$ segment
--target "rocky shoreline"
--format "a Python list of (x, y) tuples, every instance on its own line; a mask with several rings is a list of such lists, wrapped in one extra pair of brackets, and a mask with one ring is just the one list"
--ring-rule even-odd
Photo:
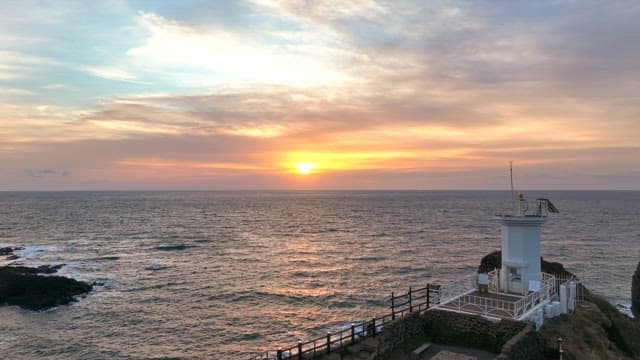
[[(28, 310), (41, 311), (62, 305), (66, 305), (76, 301), (76, 297), (91, 292), (93, 284), (61, 276), (53, 275), (65, 264), (53, 265), (44, 265), (36, 267), (17, 266), (11, 264), (0, 267), (0, 305), (16, 305)], [(22, 248), (13, 247), (0, 248), (0, 256), (4, 256), (6, 260), (16, 260), (20, 258), (14, 252)]]

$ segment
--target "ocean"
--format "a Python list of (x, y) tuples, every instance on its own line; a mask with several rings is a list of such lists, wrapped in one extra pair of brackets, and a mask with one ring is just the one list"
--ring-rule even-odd
[[(25, 265), (64, 264), (58, 274), (101, 284), (79, 302), (42, 312), (27, 311), (16, 307), (0, 307), (0, 359), (152, 359), (165, 357), (191, 359), (246, 359), (260, 351), (295, 345), (299, 339), (306, 340), (388, 312), (390, 292), (405, 292), (409, 287), (450, 281), (475, 271), (483, 255), (500, 248), (500, 227), (495, 215), (511, 209), (511, 194), (505, 191), (252, 191), (236, 192), (0, 192), (0, 246), (22, 246), (17, 263)], [(579, 276), (588, 288), (615, 303), (630, 303), (631, 276), (640, 258), (640, 191), (525, 191), (527, 198), (549, 197), (561, 213), (550, 217), (542, 232), (542, 255), (547, 260), (560, 262)]]

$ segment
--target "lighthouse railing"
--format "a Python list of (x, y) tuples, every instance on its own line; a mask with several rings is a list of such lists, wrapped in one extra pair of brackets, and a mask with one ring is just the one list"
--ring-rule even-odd
[(550, 297), (552, 297), (557, 294), (556, 284), (559, 279), (557, 275), (554, 275), (546, 273), (542, 273), (542, 280), (543, 286), (550, 286), (551, 288), (551, 292)]
[[(531, 292), (524, 296), (508, 299), (509, 294), (503, 294), (497, 291), (490, 291), (498, 289), (497, 285), (499, 277), (499, 270), (488, 273), (490, 277), (489, 282), (490, 294), (475, 293), (470, 282), (474, 277), (470, 276), (451, 284), (446, 284), (441, 287), (447, 291), (442, 298), (441, 307), (445, 309), (454, 309), (458, 311), (474, 313), (491, 316), (505, 317), (517, 319), (541, 303), (551, 299), (555, 294), (555, 284), (556, 280), (554, 276), (549, 274), (543, 273), (539, 290)], [(495, 289), (491, 288), (493, 282)]]
[(457, 297), (468, 294), (476, 289), (477, 279), (477, 274), (471, 274), (459, 280), (442, 285), (440, 291), (440, 302), (444, 303)]
[(467, 312), (489, 316), (493, 316), (514, 318), (514, 302), (510, 300), (500, 299), (483, 296), (479, 296), (468, 294), (464, 294), (444, 304), (441, 308), (446, 309), (452, 309), (463, 312)]
[(531, 292), (514, 303), (513, 317), (517, 319), (528, 311), (532, 309), (537, 305), (547, 300), (550, 300), (554, 293), (555, 283), (555, 277), (549, 274), (543, 273), (542, 285), (539, 291)]

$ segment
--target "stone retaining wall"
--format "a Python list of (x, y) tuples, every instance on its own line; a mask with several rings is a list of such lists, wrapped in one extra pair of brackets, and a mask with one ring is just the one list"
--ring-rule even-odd
[[(390, 354), (398, 350), (400, 346), (408, 340), (417, 337), (421, 337), (432, 342), (478, 349), (497, 354), (507, 351), (504, 359), (511, 358), (509, 354), (517, 355), (529, 353), (529, 348), (536, 346), (535, 329), (532, 336), (527, 323), (509, 320), (502, 320), (498, 322), (493, 322), (480, 316), (463, 314), (439, 310), (432, 310), (420, 315), (413, 314), (386, 327), (379, 340), (378, 359), (388, 358)], [(513, 358), (535, 358), (526, 356)], [(508, 343), (509, 347), (504, 348)]]

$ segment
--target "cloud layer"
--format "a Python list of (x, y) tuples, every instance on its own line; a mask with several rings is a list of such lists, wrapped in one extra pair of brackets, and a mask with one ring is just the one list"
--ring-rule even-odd
[[(124, 25), (115, 32), (132, 34), (124, 40), (105, 38), (80, 54), (83, 59), (70, 71), (68, 58), (35, 49), (32, 42), (15, 39), (42, 39), (45, 35), (34, 30), (28, 34), (9, 27), (0, 41), (12, 45), (0, 55), (0, 139), (0, 159), (5, 164), (0, 185), (6, 189), (57, 188), (199, 188), (505, 188), (504, 172), (508, 161), (514, 159), (522, 187), (640, 189), (640, 115), (638, 68), (640, 46), (634, 39), (640, 7), (633, 3), (510, 3), (497, 6), (480, 2), (366, 2), (325, 1), (321, 2), (256, 0), (225, 9), (224, 18), (212, 8), (208, 13), (185, 2), (181, 11), (125, 4), (109, 15)], [(63, 181), (30, 169), (67, 169)], [(296, 163), (315, 163), (311, 176), (296, 175)], [(71, 72), (70, 79), (61, 79), (46, 69)], [(59, 16), (78, 16), (76, 8)], [(43, 25), (61, 31), (63, 24)]]

